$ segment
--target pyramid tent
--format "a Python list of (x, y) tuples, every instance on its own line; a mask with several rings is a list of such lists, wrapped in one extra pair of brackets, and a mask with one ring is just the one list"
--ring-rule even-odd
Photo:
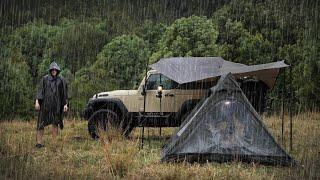
[(187, 161), (190, 162), (203, 162), (212, 161), (223, 162), (237, 160), (248, 162), (258, 162), (264, 164), (289, 165), (295, 164), (295, 161), (285, 152), (268, 131), (258, 114), (252, 106), (241, 90), (233, 75), (229, 73), (220, 78), (217, 85), (211, 88), (211, 95), (198, 104), (186, 118), (176, 133), (171, 138), (169, 142), (164, 148), (162, 152), (162, 161), (171, 162)]

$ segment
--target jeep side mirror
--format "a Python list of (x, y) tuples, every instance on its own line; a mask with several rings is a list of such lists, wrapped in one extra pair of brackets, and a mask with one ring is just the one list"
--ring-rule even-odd
[(142, 85), (142, 88), (141, 95), (145, 96), (146, 94), (146, 89), (145, 85)]

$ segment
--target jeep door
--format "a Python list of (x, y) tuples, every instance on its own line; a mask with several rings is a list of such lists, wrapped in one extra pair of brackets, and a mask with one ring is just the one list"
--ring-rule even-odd
[(175, 91), (175, 111), (179, 111), (187, 105), (189, 105), (189, 104), (193, 106), (202, 99), (208, 96), (209, 90), (212, 87), (216, 84), (216, 78), (213, 78), (209, 79), (200, 81), (187, 83), (185, 84), (180, 84), (179, 86)]
[[(174, 91), (173, 89), (176, 83), (175, 83), (170, 79), (163, 75), (159, 74), (151, 74), (148, 78), (146, 86), (146, 112), (151, 112), (158, 113), (162, 112), (165, 113), (174, 112), (175, 108), (175, 96)], [(163, 87), (162, 94), (161, 98), (157, 97), (158, 91), (158, 86), (161, 84)]]

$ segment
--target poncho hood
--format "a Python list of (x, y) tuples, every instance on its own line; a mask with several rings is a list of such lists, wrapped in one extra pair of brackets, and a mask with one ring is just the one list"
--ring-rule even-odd
[(50, 65), (49, 68), (49, 72), (54, 69), (56, 69), (59, 73), (61, 71), (60, 67), (58, 65), (54, 60)]

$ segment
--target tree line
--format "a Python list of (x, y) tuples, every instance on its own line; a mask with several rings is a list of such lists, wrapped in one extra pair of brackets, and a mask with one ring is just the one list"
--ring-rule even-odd
[[(65, 1), (56, 1), (53, 5), (48, 1), (31, 1), (25, 0), (25, 4), (32, 3), (23, 9), (14, 12), (0, 11), (3, 15), (0, 40), (0, 77), (1, 81), (0, 96), (0, 111), (2, 119), (12, 118), (18, 116), (26, 118), (34, 116), (33, 104), (37, 83), (42, 76), (48, 73), (48, 66), (52, 60), (57, 61), (62, 68), (61, 75), (65, 77), (69, 83), (71, 98), (71, 107), (75, 115), (79, 115), (90, 97), (97, 92), (118, 89), (128, 89), (135, 88), (136, 84), (143, 77), (146, 64), (151, 64), (163, 57), (188, 56), (220, 56), (227, 60), (248, 64), (266, 63), (284, 59), (292, 65), (294, 101), (294, 107), (304, 110), (312, 110), (320, 106), (320, 64), (319, 55), (320, 49), (319, 22), (319, 1), (271, 1), (257, 0), (223, 1), (176, 1), (163, 1), (165, 2), (139, 0), (135, 1), (82, 1), (78, 0), (71, 4), (65, 5)], [(269, 95), (277, 103), (281, 98), (284, 74), (278, 78), (278, 84)], [(0, 5), (16, 9), (14, 1), (5, 1)], [(199, 8), (194, 8), (194, 3), (200, 3)], [(31, 9), (40, 5), (44, 7), (37, 9)], [(11, 15), (15, 21), (8, 21)], [(31, 19), (33, 12), (36, 18)], [(75, 11), (80, 11), (77, 17)], [(287, 78), (290, 73), (286, 71)], [(103, 11), (102, 6), (107, 10)]]

